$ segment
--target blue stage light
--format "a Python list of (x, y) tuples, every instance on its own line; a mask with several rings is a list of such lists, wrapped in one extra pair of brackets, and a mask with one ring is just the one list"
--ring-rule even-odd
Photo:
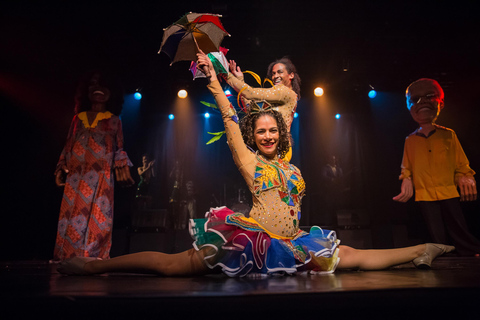
[(297, 118), (298, 117), (298, 113), (296, 111), (294, 114), (294, 118)]
[(167, 117), (171, 120), (175, 119), (174, 118), (174, 115), (172, 114), (171, 114)]
[(341, 115), (340, 114), (336, 114), (335, 117), (336, 119), (340, 119)]
[(134, 98), (137, 100), (141, 100), (142, 96), (142, 95), (141, 93), (137, 91), (136, 93), (135, 91)]
[(369, 98), (373, 99), (374, 98), (375, 98), (377, 94), (375, 90), (370, 90), (368, 94)]
[(207, 111), (204, 115), (204, 117), (208, 119), (210, 116), (210, 115)]

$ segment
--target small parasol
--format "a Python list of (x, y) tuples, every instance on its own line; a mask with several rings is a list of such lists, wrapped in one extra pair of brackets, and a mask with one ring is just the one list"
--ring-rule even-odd
[(218, 52), (222, 41), (225, 36), (231, 36), (224, 28), (220, 21), (220, 15), (204, 13), (202, 14), (189, 12), (182, 17), (172, 25), (164, 29), (163, 39), (158, 53), (164, 52), (171, 58), (171, 64), (178, 61), (194, 61), (197, 59), (196, 54), (201, 50), (207, 54), (211, 52)]

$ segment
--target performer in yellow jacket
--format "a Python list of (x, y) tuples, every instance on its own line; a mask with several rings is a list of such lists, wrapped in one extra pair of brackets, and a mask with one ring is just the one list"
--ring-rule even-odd
[[(475, 172), (471, 169), (467, 158), (454, 131), (440, 126), (434, 123), (444, 106), (444, 92), (436, 80), (423, 78), (414, 82), (408, 87), (406, 92), (407, 106), (414, 120), (419, 124), (419, 128), (406, 138), (400, 180), (402, 180), (401, 193), (392, 199), (396, 201), (407, 202), (412, 196), (415, 188), (415, 199), (419, 204), (433, 241), (443, 243), (453, 242), (459, 255), (470, 256), (480, 253), (480, 241), (469, 232), (459, 201), (472, 201), (477, 199), (476, 183), (474, 177)], [(460, 190), (460, 195), (457, 190), (457, 186)]]

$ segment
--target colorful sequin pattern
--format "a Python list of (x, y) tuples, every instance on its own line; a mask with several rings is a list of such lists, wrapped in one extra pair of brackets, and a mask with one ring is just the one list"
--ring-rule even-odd
[(268, 161), (257, 154), (257, 162), (254, 175), (254, 187), (253, 185), (254, 196), (263, 206), (254, 206), (250, 215), (272, 233), (287, 237), (292, 236), (298, 231), (299, 227), (301, 199), (305, 190), (305, 183), (298, 169), (289, 163), (280, 159), (273, 161)]

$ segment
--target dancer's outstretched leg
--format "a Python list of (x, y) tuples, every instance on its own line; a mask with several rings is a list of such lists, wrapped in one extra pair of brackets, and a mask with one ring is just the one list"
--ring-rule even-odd
[(339, 247), (339, 257), (340, 259), (338, 267), (340, 269), (352, 269), (356, 268), (364, 270), (378, 270), (385, 269), (391, 266), (409, 262), (423, 254), (425, 250), (426, 245), (421, 245), (410, 247), (391, 249), (375, 249), (367, 250), (357, 249), (343, 245)]
[(89, 258), (84, 258), (78, 257), (62, 262), (57, 269), (60, 273), (69, 274), (100, 274), (110, 272), (129, 272), (136, 273), (155, 274), (167, 276), (190, 276), (207, 274), (210, 270), (203, 261), (204, 255), (204, 251), (196, 251), (194, 248), (180, 253), (172, 254), (168, 254), (151, 251), (142, 252), (125, 255), (106, 260), (96, 260)]
[[(430, 263), (439, 255), (453, 251), (454, 247), (445, 245), (428, 243), (409, 247), (391, 249), (365, 250), (356, 249), (346, 246), (339, 246), (339, 255), (340, 259), (338, 267), (340, 269), (351, 269), (356, 268), (364, 270), (379, 270), (388, 268), (393, 266), (412, 261), (418, 267), (430, 267)], [(423, 258), (427, 255), (428, 259)]]

